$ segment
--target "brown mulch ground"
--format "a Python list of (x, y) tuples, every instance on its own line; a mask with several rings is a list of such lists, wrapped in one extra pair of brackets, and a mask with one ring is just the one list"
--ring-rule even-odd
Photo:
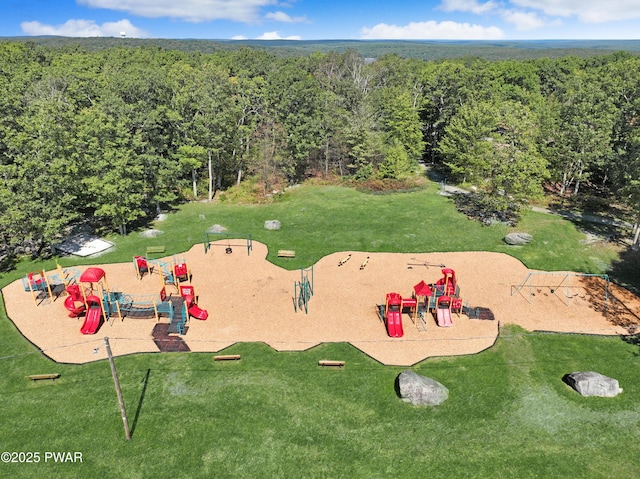
[[(611, 285), (607, 301), (602, 280), (592, 277), (579, 277), (566, 273), (546, 273), (529, 270), (518, 260), (505, 254), (483, 252), (411, 254), (342, 252), (323, 257), (313, 268), (313, 294), (308, 304), (308, 312), (294, 310), (294, 283), (301, 280), (301, 271), (287, 271), (266, 261), (267, 247), (254, 241), (250, 256), (244, 248), (234, 248), (232, 254), (225, 254), (225, 247), (212, 247), (206, 255), (201, 244), (182, 255), (190, 269), (199, 305), (210, 313), (206, 321), (191, 319), (180, 349), (203, 352), (217, 352), (237, 342), (264, 342), (279, 351), (304, 350), (324, 342), (347, 342), (384, 364), (409, 366), (429, 357), (473, 354), (492, 346), (498, 335), (499, 324), (516, 324), (530, 331), (538, 330), (608, 335), (627, 334), (640, 324), (640, 299), (624, 289)], [(45, 305), (36, 305), (30, 293), (23, 290), (21, 280), (2, 289), (8, 315), (25, 337), (56, 362), (81, 363), (106, 358), (103, 337), (108, 336), (113, 353), (119, 355), (141, 352), (158, 352), (158, 327), (154, 338), (155, 319), (124, 318), (102, 325), (95, 336), (80, 334), (83, 319), (69, 319), (63, 296)], [(496, 320), (473, 320), (464, 315), (453, 317), (454, 327), (442, 328), (428, 315), (426, 331), (420, 331), (408, 315), (404, 314), (404, 337), (390, 338), (378, 316), (376, 305), (384, 303), (386, 293), (395, 292), (409, 298), (415, 284), (422, 281), (433, 283), (442, 277), (440, 263), (455, 270), (463, 299), (470, 306), (490, 309)], [(159, 293), (162, 284), (158, 274), (148, 275), (138, 280), (132, 263), (96, 265), (105, 270), (110, 290), (135, 295)], [(531, 272), (537, 273), (520, 291), (515, 290)], [(350, 253), (350, 260), (338, 266)]]

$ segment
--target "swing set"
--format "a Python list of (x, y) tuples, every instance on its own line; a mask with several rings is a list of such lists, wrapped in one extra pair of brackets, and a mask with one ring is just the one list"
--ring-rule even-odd
[(536, 293), (545, 295), (549, 294), (559, 296), (567, 307), (569, 306), (572, 298), (577, 295), (576, 289), (588, 289), (592, 285), (576, 285), (572, 284), (572, 279), (577, 278), (592, 278), (599, 279), (604, 283), (602, 287), (604, 292), (605, 300), (607, 306), (609, 301), (609, 276), (605, 274), (570, 273), (549, 272), (531, 272), (517, 285), (512, 285), (511, 290), (511, 297), (518, 293), (527, 298), (522, 292), (528, 290), (528, 296), (527, 300), (531, 304)]
[[(252, 239), (251, 234), (236, 233), (228, 232), (205, 232), (204, 239), (204, 251), (205, 255), (214, 246), (225, 246), (225, 254), (231, 254), (233, 250), (232, 246), (247, 247), (247, 254), (250, 255), (252, 248)], [(232, 244), (230, 240), (234, 240), (239, 239), (243, 239), (247, 242), (244, 244)], [(224, 243), (216, 244), (216, 242), (222, 240), (226, 240), (226, 246)]]

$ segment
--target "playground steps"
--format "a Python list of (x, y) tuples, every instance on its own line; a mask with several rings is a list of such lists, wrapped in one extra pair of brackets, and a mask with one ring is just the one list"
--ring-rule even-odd
[(415, 318), (415, 323), (418, 331), (422, 331), (424, 332), (428, 330), (427, 317), (429, 313), (428, 309), (420, 305), (418, 308), (417, 314)]
[(186, 333), (186, 318), (184, 314), (184, 305), (183, 307), (184, 302), (183, 298), (179, 296), (174, 297), (172, 296), (170, 300), (173, 304), (174, 313), (172, 316), (171, 322), (168, 325), (168, 334), (176, 334), (181, 335)]
[(489, 308), (483, 307), (470, 307), (466, 306), (462, 308), (462, 313), (468, 315), (469, 319), (486, 320), (495, 320), (494, 313)]
[(169, 333), (169, 323), (157, 323), (154, 327), (152, 334), (153, 339), (160, 352), (189, 352), (190, 349), (180, 336), (176, 336)]

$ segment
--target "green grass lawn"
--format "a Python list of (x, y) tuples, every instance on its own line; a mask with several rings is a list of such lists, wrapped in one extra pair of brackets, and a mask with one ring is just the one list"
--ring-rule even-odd
[[(430, 183), (423, 189), (406, 193), (370, 194), (339, 186), (308, 186), (290, 189), (281, 199), (266, 205), (238, 205), (219, 203), (191, 203), (181, 206), (165, 220), (150, 225), (164, 232), (159, 237), (148, 239), (135, 232), (125, 237), (115, 236), (107, 238), (116, 244), (116, 249), (95, 259), (61, 258), (61, 263), (66, 266), (91, 262), (129, 262), (134, 254), (144, 254), (147, 246), (162, 245), (166, 247), (166, 254), (178, 253), (188, 249), (194, 244), (203, 242), (205, 229), (215, 224), (223, 225), (231, 232), (251, 235), (254, 240), (266, 243), (269, 247), (269, 260), (286, 268), (293, 269), (310, 266), (324, 256), (337, 251), (350, 250), (382, 252), (493, 251), (506, 253), (521, 259), (529, 268), (549, 270), (569, 270), (590, 273), (604, 273), (615, 258), (615, 252), (579, 242), (586, 236), (573, 224), (556, 216), (528, 211), (516, 228), (498, 225), (487, 227), (458, 213), (451, 199), (437, 194), (437, 184)], [(534, 241), (525, 247), (508, 246), (502, 239), (509, 231), (527, 231), (534, 235)], [(7, 275), (0, 273), (0, 282), (17, 277), (34, 268), (55, 266), (53, 260), (36, 265), (32, 263), (20, 264), (17, 270)], [(264, 221), (277, 218), (283, 226), (277, 231), (264, 230)], [(276, 258), (278, 249), (296, 250), (295, 259)]]
[[(442, 382), (450, 391), (449, 400), (435, 408), (415, 408), (398, 399), (394, 381), (403, 368), (383, 366), (347, 344), (325, 344), (305, 352), (279, 353), (262, 344), (237, 344), (224, 352), (243, 355), (239, 362), (213, 362), (213, 354), (193, 353), (140, 354), (115, 359), (134, 436), (126, 442), (109, 365), (104, 361), (80, 366), (55, 364), (42, 355), (18, 333), (0, 309), (0, 442), (2, 451), (40, 452), (40, 463), (0, 463), (0, 477), (229, 478), (307, 477), (312, 478), (422, 478), (637, 477), (640, 452), (640, 392), (637, 377), (640, 354), (637, 344), (614, 337), (529, 333), (514, 327), (503, 329), (495, 347), (477, 355), (425, 360), (411, 369)], [(258, 206), (195, 203), (182, 206), (165, 221), (152, 225), (165, 233), (150, 241), (135, 233), (114, 239), (115, 251), (91, 260), (60, 259), (64, 265), (98, 262), (130, 261), (133, 254), (143, 254), (147, 245), (164, 245), (170, 255), (202, 241), (205, 228), (217, 223), (269, 245), (269, 259), (290, 269), (308, 266), (330, 252), (345, 250), (414, 252), (487, 250), (513, 254), (532, 268), (604, 273), (617, 258), (611, 249), (579, 243), (584, 236), (573, 224), (549, 215), (529, 212), (515, 230), (533, 233), (535, 241), (524, 247), (508, 247), (501, 239), (512, 229), (502, 226), (484, 227), (459, 215), (450, 200), (437, 194), (435, 184), (421, 191), (374, 196), (345, 188), (317, 186), (293, 189), (274, 204)], [(594, 370), (618, 379), (625, 392), (614, 398), (584, 398), (563, 384), (562, 375), (579, 370)], [(44, 463), (45, 452), (82, 452), (83, 463)], [(52, 266), (52, 262), (19, 264), (16, 270), (0, 276), (3, 285), (30, 270)], [(24, 375), (57, 371), (63, 375), (57, 381), (29, 382)], [(345, 359), (345, 369), (319, 369), (318, 359)], [(262, 228), (267, 219), (279, 219), (283, 227), (277, 232)], [(295, 249), (295, 259), (276, 258), (277, 249)]]

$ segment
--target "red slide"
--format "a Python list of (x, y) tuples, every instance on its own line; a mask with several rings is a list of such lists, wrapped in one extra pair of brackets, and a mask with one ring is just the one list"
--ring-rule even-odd
[(194, 317), (200, 320), (206, 320), (208, 317), (208, 311), (201, 308), (198, 305), (194, 304), (188, 309), (189, 314)]
[(99, 298), (95, 296), (88, 296), (87, 299), (87, 303), (89, 306), (87, 309), (85, 320), (81, 328), (81, 334), (95, 334), (99, 328), (101, 323), (102, 317), (102, 312), (100, 304)]
[(67, 296), (64, 302), (64, 305), (67, 310), (69, 310), (69, 317), (74, 318), (78, 317), (85, 309), (85, 305), (83, 302), (74, 300), (74, 296)]
[(452, 321), (451, 310), (448, 308), (437, 308), (437, 322), (438, 326), (443, 327), (450, 327), (453, 325)]
[(394, 337), (403, 337), (402, 314), (400, 311), (395, 311), (389, 310), (387, 316), (387, 328), (389, 336)]
[(443, 327), (450, 327), (454, 324), (452, 322), (451, 309), (451, 305), (452, 299), (448, 296), (440, 296), (437, 301), (436, 315), (436, 319), (438, 326)]
[(402, 297), (397, 293), (393, 292), (391, 293), (387, 293), (386, 298), (386, 323), (388, 335), (392, 337), (403, 337), (402, 318)]

